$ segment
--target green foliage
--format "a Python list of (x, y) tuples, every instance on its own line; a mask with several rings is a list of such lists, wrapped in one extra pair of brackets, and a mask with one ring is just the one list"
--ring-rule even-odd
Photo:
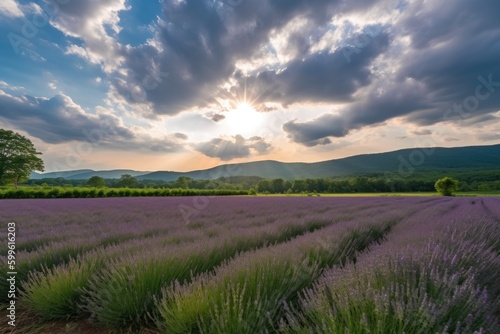
[(90, 187), (93, 187), (100, 188), (105, 186), (105, 180), (101, 177), (97, 176), (93, 176), (87, 181), (86, 185)]
[(42, 154), (36, 150), (33, 144), (30, 140), (23, 136), (10, 130), (0, 129), (0, 183), (12, 182), (16, 188), (20, 181), (27, 179), (33, 170), (44, 171), (44, 162), (37, 156)]
[(59, 267), (55, 267), (34, 273), (27, 281), (24, 286), (23, 296), (27, 306), (46, 320), (63, 319), (78, 314), (79, 309), (78, 304), (83, 293), (81, 289), (88, 281), (98, 268), (104, 265), (103, 261), (97, 258), (83, 262), (72, 260), (68, 263)]
[(136, 178), (128, 174), (123, 174), (117, 184), (119, 187), (128, 188), (138, 188), (139, 186), (139, 184)]
[(18, 189), (0, 189), (0, 199), (17, 199), (40, 198), (84, 198), (107, 197), (146, 197), (159, 196), (225, 196), (248, 195), (248, 191), (244, 190), (222, 190), (216, 189), (210, 190), (188, 189), (147, 189), (111, 188), (90, 189), (86, 187), (65, 188), (63, 187), (49, 187), (45, 189), (36, 187), (22, 187)]
[(192, 179), (187, 177), (180, 177), (175, 181), (174, 185), (176, 188), (185, 189), (189, 189), (189, 182), (193, 180)]
[(257, 184), (257, 191), (260, 193), (266, 193), (266, 192), (270, 193), (272, 189), (270, 181), (266, 179), (262, 180)]
[(459, 186), (459, 182), (449, 177), (445, 177), (443, 178), (438, 180), (435, 184), (435, 188), (438, 192), (444, 196), (452, 196), (454, 192), (456, 192), (457, 191)]
[(306, 267), (298, 265), (290, 259), (283, 261), (274, 261), (266, 257), (250, 263), (248, 267), (242, 268), (228, 275), (222, 280), (209, 282), (205, 285), (199, 283), (192, 286), (185, 292), (173, 291), (163, 299), (159, 306), (163, 321), (159, 323), (166, 333), (264, 333), (263, 329), (268, 328), (272, 316), (277, 307), (284, 301), (293, 297), (298, 291), (312, 283), (312, 277), (317, 276), (319, 271), (317, 267)]
[(286, 192), (285, 186), (285, 182), (283, 179), (279, 178), (277, 179), (273, 179), (271, 182), (271, 189), (273, 193), (282, 193)]
[[(442, 176), (443, 171), (435, 171), (416, 172), (410, 177), (402, 177), (396, 173), (392, 174), (369, 174), (351, 177), (331, 178), (311, 179), (278, 181), (263, 179), (259, 177), (245, 176), (222, 177), (215, 180), (197, 180), (189, 178), (180, 178), (176, 181), (150, 180), (138, 180), (137, 188), (144, 189), (165, 189), (169, 190), (178, 188), (204, 190), (248, 190), (252, 188), (259, 193), (289, 193), (289, 189), (296, 194), (316, 193), (364, 193), (369, 192), (373, 193), (382, 192), (435, 192), (435, 181)], [(473, 192), (478, 191), (487, 192), (500, 190), (499, 170), (457, 170), (447, 174), (460, 182), (458, 192)], [(58, 186), (71, 185), (75, 187), (82, 187), (87, 185), (87, 180), (76, 180), (59, 177), (52, 178), (29, 180), (27, 185), (36, 186), (44, 184), (51, 186)], [(120, 180), (114, 179), (105, 179), (105, 185), (110, 188), (119, 188)]]

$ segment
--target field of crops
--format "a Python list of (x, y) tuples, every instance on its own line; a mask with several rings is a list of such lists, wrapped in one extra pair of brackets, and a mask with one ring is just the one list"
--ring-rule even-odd
[[(0, 201), (1, 240), (6, 240), (8, 222), (16, 222), (16, 260), (18, 299), (18, 325), (35, 333), (55, 333), (50, 324), (72, 323), (58, 332), (100, 333), (208, 333), (500, 333), (500, 287), (498, 276), (500, 265), (500, 198), (391, 197), (350, 198), (304, 197), (155, 197), (151, 198), (114, 198), (11, 200)], [(0, 282), (0, 303), (6, 306), (9, 283), (4, 278)], [(2, 276), (7, 272), (7, 241), (1, 247)], [(83, 324), (94, 323), (91, 330), (83, 331)], [(8, 329), (3, 319), (0, 329)]]

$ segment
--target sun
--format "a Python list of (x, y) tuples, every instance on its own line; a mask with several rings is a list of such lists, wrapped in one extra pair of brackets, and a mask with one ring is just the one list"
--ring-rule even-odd
[(243, 102), (239, 104), (236, 109), (237, 111), (248, 112), (255, 112), (255, 110), (251, 104), (247, 102)]
[(224, 122), (230, 132), (234, 134), (239, 134), (248, 136), (255, 135), (256, 133), (263, 124), (263, 114), (257, 111), (250, 103), (246, 102), (240, 102), (236, 108), (232, 110), (228, 113)]

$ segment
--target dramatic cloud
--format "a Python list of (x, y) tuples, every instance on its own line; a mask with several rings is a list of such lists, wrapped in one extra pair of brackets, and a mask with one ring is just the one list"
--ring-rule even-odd
[(412, 2), (405, 16), (397, 26), (410, 37), (409, 51), (399, 60), (402, 66), (395, 78), (401, 80), (409, 77), (425, 86), (425, 97), (434, 108), (427, 110), (421, 110), (411, 115), (409, 119), (420, 124), (433, 124), (437, 122), (471, 117), (500, 110), (500, 47), (498, 43), (500, 32), (497, 14), (500, 10), (500, 2), (493, 0), (482, 0), (472, 3), (465, 0), (460, 0), (445, 4), (437, 1), (430, 3)]
[(365, 126), (383, 122), (393, 117), (401, 116), (418, 109), (426, 108), (426, 105), (421, 100), (421, 90), (417, 86), (410, 82), (405, 85), (394, 85), (391, 87), (387, 87), (387, 91), (381, 94), (376, 89), (370, 92), (359, 100), (350, 104), (344, 108), (337, 114), (325, 114), (313, 120), (306, 122), (302, 122), (292, 121), (284, 124), (283, 129), (293, 141), (308, 146), (324, 145), (330, 143), (329, 137), (335, 137), (339, 138), (347, 135), (353, 130), (361, 128)]
[(302, 122), (292, 121), (288, 122), (283, 125), (283, 130), (288, 133), (288, 137), (295, 142), (308, 146), (325, 145), (331, 143), (330, 139), (327, 137), (344, 137), (348, 132), (345, 126), (343, 119), (339, 116), (327, 114), (308, 122)]
[(59, 143), (74, 140), (82, 141), (86, 140), (85, 132), (89, 132), (95, 129), (99, 129), (104, 126), (107, 128), (106, 133), (110, 136), (121, 138), (127, 140), (133, 138), (133, 133), (129, 130), (120, 125), (120, 120), (111, 114), (94, 115), (85, 113), (83, 109), (72, 101), (70, 97), (63, 95), (57, 95), (50, 99), (28, 96), (27, 95), (16, 97), (4, 93), (0, 93), (0, 107), (2, 110), (0, 117), (4, 118), (35, 137), (39, 138), (48, 143)]
[(288, 63), (285, 70), (260, 72), (254, 77), (243, 77), (238, 88), (242, 92), (247, 86), (256, 87), (260, 93), (258, 98), (259, 102), (280, 102), (284, 105), (300, 102), (330, 102), (350, 100), (353, 93), (357, 92), (360, 88), (369, 84), (371, 80), (371, 74), (369, 67), (373, 59), (385, 51), (389, 43), (388, 34), (383, 33), (378, 36), (364, 49), (362, 53), (348, 62), (343, 48), (331, 53), (316, 53), (303, 59), (297, 59)]
[(124, 126), (119, 118), (103, 108), (98, 108), (95, 114), (87, 113), (69, 97), (62, 94), (57, 95), (49, 99), (25, 95), (21, 96), (12, 96), (0, 90), (0, 118), (18, 129), (25, 131), (30, 135), (50, 144), (58, 144), (73, 141), (89, 142), (95, 144), (124, 149), (141, 149), (146, 148), (154, 151), (171, 152), (179, 150), (183, 147), (171, 138), (155, 139), (144, 133), (135, 132)]
[[(313, 146), (328, 143), (330, 137), (344, 137), (354, 130), (381, 123), (397, 117), (405, 117), (407, 121), (419, 125), (430, 125), (442, 122), (451, 122), (464, 126), (484, 121), (484, 115), (500, 110), (500, 56), (498, 20), (491, 12), (492, 8), (500, 9), (499, 2), (483, 0), (480, 5), (461, 1), (446, 5), (446, 10), (441, 2), (426, 3), (425, 7), (422, 2), (410, 2), (399, 22), (394, 22), (393, 32), (409, 37), (409, 43), (405, 44), (399, 36), (378, 62), (371, 63), (382, 67), (382, 60), (392, 63), (395, 71), (379, 71), (378, 76), (371, 68), (372, 80), (371, 86), (356, 91), (356, 100), (340, 109), (336, 114), (326, 114), (314, 120), (303, 122), (292, 121), (285, 124), (283, 128), (292, 140), (307, 146)], [(404, 53), (398, 52), (399, 46), (400, 42), (406, 49)]]
[[(305, 21), (311, 33), (325, 33), (324, 25), (328, 24), (334, 14), (345, 11), (347, 6), (339, 1), (307, 1), (303, 0), (279, 2), (269, 0), (247, 1), (236, 7), (225, 5), (221, 2), (166, 0), (164, 4), (164, 16), (156, 25), (156, 38), (143, 46), (125, 48), (123, 52), (125, 75), (113, 81), (114, 90), (129, 103), (144, 103), (150, 105), (157, 114), (175, 114), (194, 107), (204, 107), (214, 103), (218, 97), (233, 97), (243, 83), (240, 79), (258, 86), (267, 94), (261, 97), (263, 103), (267, 100), (277, 100), (286, 104), (300, 100), (307, 101), (346, 99), (358, 88), (369, 83), (370, 72), (367, 67), (372, 59), (382, 52), (389, 42), (387, 36), (381, 33), (352, 64), (347, 63), (345, 57), (340, 50), (330, 54), (329, 49), (310, 52), (311, 42), (306, 36), (292, 35), (285, 41), (294, 51), (295, 58), (280, 64), (275, 70), (269, 71), (269, 64), (263, 63), (254, 74), (246, 78), (235, 67), (240, 60), (250, 59), (264, 48), (269, 48), (268, 54), (272, 54), (271, 36), (298, 16)], [(229, 92), (222, 86), (231, 82), (236, 84)], [(360, 6), (359, 1), (349, 6)]]
[[(446, 5), (446, 11), (441, 3), (402, 2), (392, 8), (399, 16), (388, 12), (389, 4), (383, 1), (311, 1), (299, 0), (280, 3), (269, 0), (244, 1), (237, 6), (229, 6), (223, 2), (166, 0), (163, 4), (163, 12), (153, 27), (156, 35), (146, 43), (135, 47), (119, 45), (110, 32), (120, 32), (118, 13), (126, 9), (124, 0), (93, 1), (85, 4), (69, 4), (63, 6), (53, 23), (68, 35), (83, 38), (84, 46), (70, 45), (65, 52), (75, 54), (90, 62), (103, 64), (116, 71), (111, 79), (111, 98), (123, 104), (140, 105), (142, 115), (163, 114), (173, 115), (189, 109), (217, 105), (220, 99), (237, 100), (251, 90), (253, 102), (261, 110), (268, 103), (278, 103), (285, 107), (298, 103), (347, 103), (339, 115), (341, 121), (333, 117), (331, 136), (339, 137), (338, 123), (344, 124), (340, 132), (344, 136), (354, 130), (406, 115), (411, 122), (424, 125), (450, 120), (442, 115), (456, 103), (463, 103), (474, 91), (480, 80), (500, 80), (497, 42), (499, 35), (497, 20), (491, 9), (500, 6), (493, 0), (482, 0), (476, 6), (462, 0)], [(481, 102), (467, 117), (491, 112), (498, 109), (500, 94)], [(300, 135), (299, 123), (292, 121), (283, 129), (292, 131), (291, 139), (311, 145), (319, 138), (309, 141), (309, 134)], [(364, 23), (355, 16), (382, 10), (390, 14)], [(225, 117), (222, 113), (212, 113), (208, 117), (217, 123)], [(482, 51), (466, 57), (461, 56), (471, 49)], [(83, 20), (91, 22), (94, 28), (86, 30)], [(324, 144), (329, 141), (320, 139), (318, 143)]]
[(52, 11), (51, 24), (68, 36), (79, 38), (84, 42), (84, 46), (71, 45), (67, 48), (66, 53), (78, 55), (90, 62), (103, 65), (103, 69), (108, 72), (117, 69), (121, 60), (120, 51), (121, 47), (115, 37), (121, 29), (119, 25), (119, 12), (128, 9), (125, 5), (126, 0), (89, 0), (85, 1), (67, 1), (55, 6), (56, 10)]
[[(188, 148), (225, 161), (271, 153), (270, 158), (296, 160), (295, 153), (309, 161), (371, 151), (376, 147), (386, 150), (415, 146), (416, 141), (432, 138), (440, 145), (475, 144), (494, 140), (500, 118), (500, 32), (498, 18), (500, 3), (496, 0), (415, 1), (408, 0), (248, 0), (235, 2), (219, 0), (167, 0), (144, 2), (120, 0), (58, 1), (22, 2), (7, 0), (0, 3), (0, 33), (9, 37), (0, 42), (3, 51), (0, 66), (0, 121), (52, 144), (87, 140), (81, 130), (91, 131), (104, 122), (110, 126), (102, 143), (117, 150), (172, 152)], [(174, 155), (178, 161), (195, 161), (188, 156), (193, 150), (185, 150)], [(274, 142), (291, 146), (271, 151), (270, 138)], [(350, 152), (345, 143), (357, 148)]]
[(195, 150), (209, 157), (218, 158), (223, 161), (233, 160), (232, 159), (249, 157), (253, 154), (264, 154), (270, 152), (271, 145), (262, 138), (257, 136), (246, 139), (240, 135), (236, 135), (232, 139), (215, 138), (207, 142), (199, 143), (194, 146)]

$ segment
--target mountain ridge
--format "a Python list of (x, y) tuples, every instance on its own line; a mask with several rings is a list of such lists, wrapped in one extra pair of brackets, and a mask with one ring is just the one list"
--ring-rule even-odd
[(220, 177), (239, 176), (257, 176), (267, 178), (297, 179), (348, 176), (371, 173), (398, 174), (402, 176), (408, 176), (415, 172), (434, 170), (483, 169), (500, 169), (500, 144), (494, 145), (470, 146), (448, 148), (442, 147), (420, 148), (410, 148), (380, 153), (362, 154), (348, 157), (317, 162), (282, 162), (274, 160), (265, 160), (241, 163), (225, 164), (206, 169), (202, 169), (185, 172), (169, 171), (138, 171), (129, 169), (99, 170), (84, 169), (60, 172), (38, 173), (32, 173), (29, 179), (36, 179), (62, 177), (69, 179), (87, 179), (93, 176), (99, 176), (109, 179), (117, 179), (124, 174), (129, 174), (140, 180), (156, 180), (173, 181), (182, 176), (198, 179), (216, 179)]

